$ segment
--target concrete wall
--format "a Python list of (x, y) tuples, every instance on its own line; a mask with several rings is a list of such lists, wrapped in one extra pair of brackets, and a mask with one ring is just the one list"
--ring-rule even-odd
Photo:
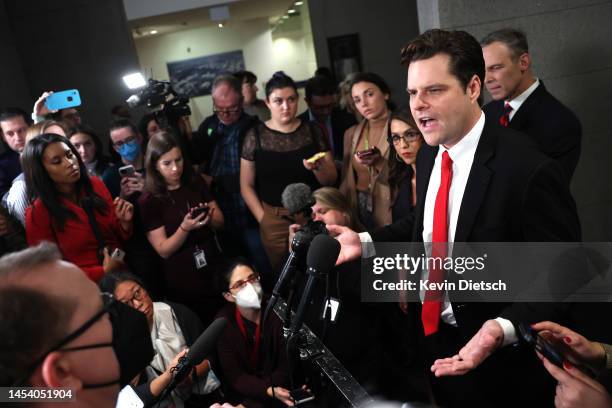
[[(516, 27), (526, 32), (528, 38), (535, 72), (545, 83), (549, 91), (575, 112), (582, 122), (583, 128), (582, 154), (571, 187), (577, 203), (585, 241), (612, 241), (612, 217), (609, 212), (612, 202), (612, 184), (610, 180), (612, 165), (609, 154), (612, 149), (612, 122), (608, 120), (610, 116), (610, 106), (608, 102), (612, 100), (612, 47), (609, 42), (612, 37), (612, 1), (582, 0), (542, 0), (538, 1), (522, 0), (510, 2), (503, 0), (491, 0), (486, 2), (474, 0), (437, 0), (438, 10), (433, 10), (429, 7), (419, 7), (420, 21), (434, 21), (438, 19), (441, 28), (466, 30), (479, 39), (489, 32), (504, 27)], [(419, 0), (419, 6), (426, 0)]]
[(0, 65), (0, 78), (2, 78), (2, 88), (0, 91), (0, 107), (13, 106), (21, 107), (23, 109), (28, 109), (31, 102), (31, 98), (30, 91), (23, 70), (21, 56), (18, 50), (15, 38), (12, 31), (10, 19), (6, 9), (4, 0), (0, 0), (0, 54), (2, 58)]
[[(140, 38), (135, 42), (142, 70), (149, 75), (152, 69), (154, 79), (168, 79), (167, 62), (177, 61), (242, 49), (246, 68), (257, 75), (259, 89), (258, 96), (264, 98), (264, 84), (275, 71), (282, 70), (296, 81), (308, 79), (314, 72), (315, 60), (310, 33), (306, 31), (301, 32), (291, 31), (286, 33), (276, 32), (273, 37), (267, 19), (262, 18), (242, 22), (237, 25), (229, 24), (221, 29), (217, 27), (206, 27), (163, 35)], [(212, 113), (212, 100), (209, 95), (191, 98), (190, 105), (192, 112), (191, 122), (194, 127), (199, 125), (203, 119)], [(301, 112), (306, 106), (300, 106)]]
[[(7, 26), (1, 23), (2, 42), (0, 46), (9, 50), (15, 58), (15, 65), (7, 68), (7, 59), (2, 58), (3, 87), (8, 86), (16, 94), (6, 97), (3, 90), (2, 100), (16, 101), (29, 111), (34, 101), (44, 90), (79, 89), (83, 103), (81, 110), (84, 121), (103, 132), (111, 119), (110, 109), (114, 105), (122, 102), (129, 94), (121, 79), (126, 72), (138, 69), (138, 62), (130, 33), (127, 27), (122, 0), (63, 0), (59, 2), (45, 2), (33, 0), (4, 0), (5, 7), (0, 13), (0, 19), (5, 18), (2, 13), (6, 12)], [(9, 44), (5, 45), (5, 37)]]
[(392, 99), (400, 105), (408, 103), (406, 92), (406, 70), (399, 65), (399, 57), (402, 46), (419, 33), (416, 1), (383, 0), (376, 2), (369, 0), (309, 0), (310, 15), (317, 60), (319, 66), (330, 66), (329, 53), (327, 45), (327, 38), (348, 34), (358, 33), (360, 41), (363, 67), (363, 71), (371, 71), (379, 74), (387, 81), (392, 90)]

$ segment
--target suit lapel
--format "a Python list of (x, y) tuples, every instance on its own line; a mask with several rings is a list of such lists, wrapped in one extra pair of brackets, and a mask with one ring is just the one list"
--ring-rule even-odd
[(433, 147), (423, 144), (420, 150), (419, 150), (416, 162), (417, 163), (416, 186), (417, 201), (415, 211), (415, 219), (413, 231), (413, 242), (422, 242), (423, 224), (424, 210), (427, 191), (429, 182), (437, 154), (439, 150), (438, 146)]
[(487, 163), (494, 154), (497, 141), (497, 134), (495, 131), (495, 124), (486, 119), (484, 128), (478, 144), (462, 200), (455, 233), (454, 242), (464, 242), (468, 241), (479, 211), (486, 194), (490, 179), (493, 173), (490, 168), (487, 167)]
[(530, 110), (539, 103), (540, 98), (546, 91), (544, 85), (541, 80), (540, 83), (536, 88), (532, 94), (527, 98), (513, 117), (509, 124), (510, 129), (520, 130), (524, 127), (528, 118)]

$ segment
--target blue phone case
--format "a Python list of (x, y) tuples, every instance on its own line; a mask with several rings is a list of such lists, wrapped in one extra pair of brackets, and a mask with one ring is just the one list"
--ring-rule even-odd
[(47, 97), (45, 103), (49, 110), (57, 110), (69, 108), (81, 105), (81, 101), (79, 91), (75, 89), (58, 92), (55, 92)]

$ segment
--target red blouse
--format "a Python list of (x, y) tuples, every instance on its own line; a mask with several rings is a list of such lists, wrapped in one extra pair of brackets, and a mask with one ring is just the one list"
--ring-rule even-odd
[[(65, 260), (74, 263), (84, 271), (90, 279), (97, 282), (104, 274), (103, 268), (99, 263), (97, 254), (98, 244), (90, 224), (85, 210), (69, 200), (63, 198), (62, 203), (74, 213), (77, 218), (68, 218), (62, 232), (52, 226), (51, 215), (40, 199), (36, 199), (32, 205), (26, 209), (26, 237), (29, 245), (36, 245), (43, 241), (49, 241), (57, 244)], [(98, 177), (90, 177), (94, 192), (104, 199), (109, 207), (105, 215), (95, 210), (95, 216), (106, 245), (111, 248), (121, 248), (123, 242), (129, 238), (131, 231), (124, 231), (116, 217), (112, 197), (104, 184)]]

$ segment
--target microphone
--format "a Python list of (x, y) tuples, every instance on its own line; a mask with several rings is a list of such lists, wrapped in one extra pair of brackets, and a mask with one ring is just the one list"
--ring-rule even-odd
[(302, 231), (297, 231), (292, 240), (290, 254), (282, 269), (278, 279), (273, 289), (272, 294), (268, 302), (264, 315), (263, 322), (265, 322), (269, 314), (274, 307), (287, 282), (291, 280), (296, 270), (298, 257), (302, 256), (305, 251), (309, 246), (313, 238), (313, 236)]
[(210, 354), (213, 350), (219, 338), (225, 329), (228, 321), (222, 317), (214, 320), (202, 334), (198, 338), (190, 348), (188, 352), (184, 357), (180, 358), (178, 364), (172, 369), (174, 374), (172, 380), (164, 390), (159, 399), (162, 400), (166, 398), (175, 387), (179, 384), (192, 372), (193, 368), (202, 362), (206, 355)]
[(287, 209), (292, 216), (299, 213), (304, 213), (304, 217), (310, 218), (311, 212), (312, 214), (311, 208), (316, 202), (312, 195), (312, 191), (310, 187), (303, 183), (294, 183), (288, 185), (284, 190), (281, 196), (281, 201), (284, 208)]
[(291, 327), (291, 333), (294, 334), (300, 330), (304, 319), (306, 309), (311, 300), (313, 294), (312, 292), (318, 279), (328, 274), (334, 266), (340, 252), (341, 247), (339, 242), (328, 235), (321, 234), (314, 237), (309, 249), (307, 256), (307, 269), (308, 279), (298, 307), (294, 321)]

